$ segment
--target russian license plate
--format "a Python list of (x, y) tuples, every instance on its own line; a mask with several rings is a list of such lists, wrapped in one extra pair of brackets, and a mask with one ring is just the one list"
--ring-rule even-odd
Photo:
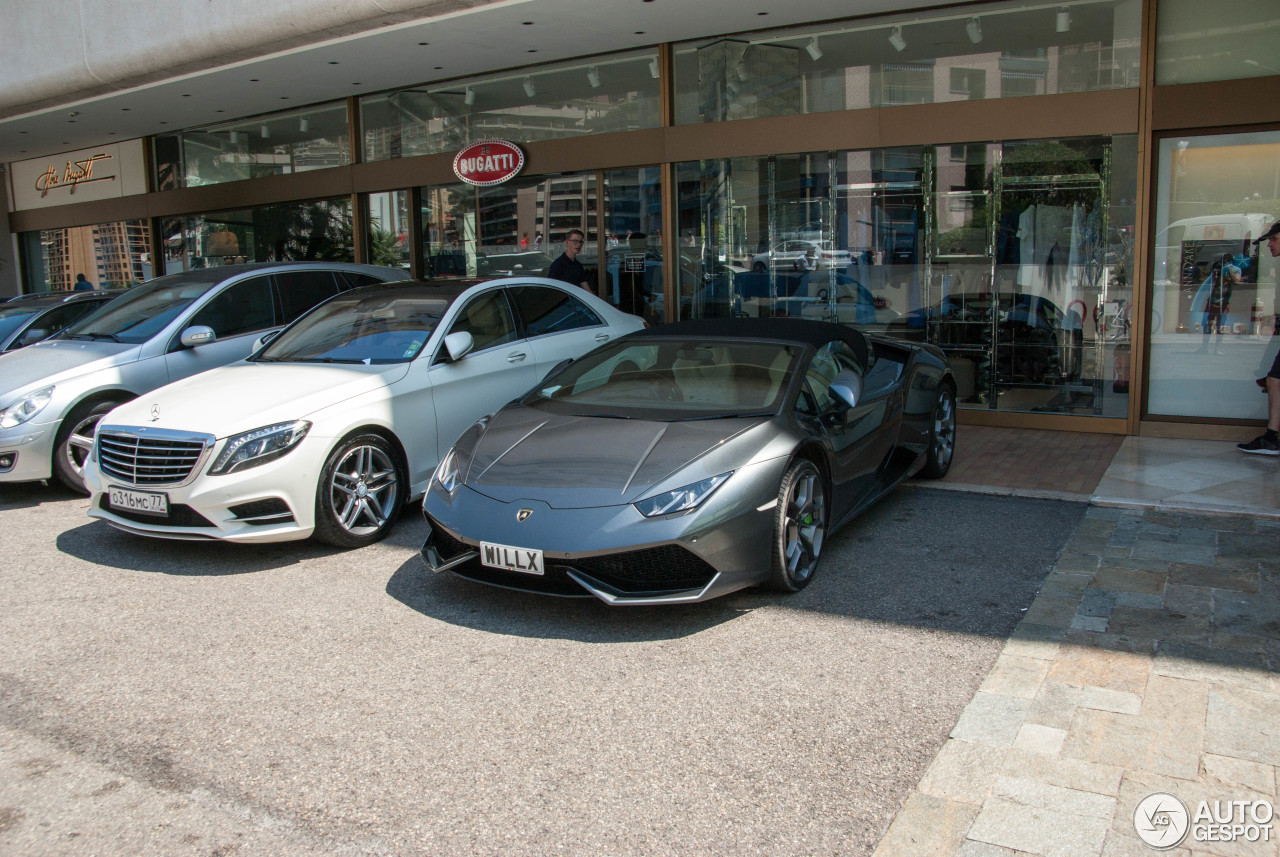
[(139, 492), (124, 489), (109, 485), (108, 489), (110, 505), (114, 508), (147, 514), (168, 515), (167, 495), (162, 493)]
[(542, 551), (485, 542), (481, 541), (480, 546), (481, 560), (483, 565), (510, 571), (538, 575), (544, 574), (543, 555)]

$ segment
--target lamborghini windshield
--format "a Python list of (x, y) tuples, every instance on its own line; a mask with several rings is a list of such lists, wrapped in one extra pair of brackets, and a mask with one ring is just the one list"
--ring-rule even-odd
[(636, 340), (625, 340), (595, 351), (555, 375), (526, 399), (527, 404), (565, 414), (672, 420), (765, 415), (777, 412), (799, 350), (798, 346), (757, 341), (663, 339), (648, 337)]

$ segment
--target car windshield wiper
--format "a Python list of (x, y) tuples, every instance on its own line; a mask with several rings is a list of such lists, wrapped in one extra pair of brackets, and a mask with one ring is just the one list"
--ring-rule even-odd
[[(300, 358), (295, 362), (313, 362), (322, 363), (345, 364), (362, 365), (368, 363), (371, 358), (340, 358), (325, 357), (321, 358)], [(276, 358), (283, 360), (288, 360), (288, 358)]]
[(633, 417), (615, 413), (595, 413), (593, 414), (581, 414), (576, 416), (579, 416), (589, 418), (601, 418), (614, 419), (629, 420), (634, 419)]
[(720, 419), (755, 418), (775, 415), (773, 411), (760, 411), (756, 412), (736, 413), (723, 413), (674, 418), (670, 421), (694, 421)]
[(115, 342), (120, 342), (116, 335), (104, 333), (82, 333), (78, 334), (71, 334), (65, 335), (60, 338), (72, 340), (88, 340), (92, 341), (103, 340)]

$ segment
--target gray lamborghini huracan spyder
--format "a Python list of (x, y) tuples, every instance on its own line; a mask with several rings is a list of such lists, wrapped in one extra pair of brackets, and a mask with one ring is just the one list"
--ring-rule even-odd
[(955, 383), (944, 355), (933, 346), (871, 336), (851, 327), (785, 318), (685, 321), (636, 332), (609, 343), (551, 374), (527, 395), (471, 426), (442, 459), (423, 501), (431, 532), (421, 552), (429, 568), (501, 587), (564, 596), (594, 596), (614, 605), (702, 601), (757, 583), (790, 593), (805, 587), (817, 570), (825, 537), (915, 472), (939, 479), (949, 470), (956, 438)]

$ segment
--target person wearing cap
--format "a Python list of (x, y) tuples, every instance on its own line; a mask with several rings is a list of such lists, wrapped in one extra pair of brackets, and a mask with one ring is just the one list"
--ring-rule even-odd
[[(1270, 369), (1265, 377), (1257, 380), (1268, 396), (1268, 419), (1266, 432), (1248, 443), (1237, 444), (1239, 450), (1245, 453), (1273, 456), (1280, 456), (1280, 353), (1278, 353)], [(1280, 257), (1280, 221), (1276, 221), (1254, 244), (1265, 243), (1272, 258)]]

